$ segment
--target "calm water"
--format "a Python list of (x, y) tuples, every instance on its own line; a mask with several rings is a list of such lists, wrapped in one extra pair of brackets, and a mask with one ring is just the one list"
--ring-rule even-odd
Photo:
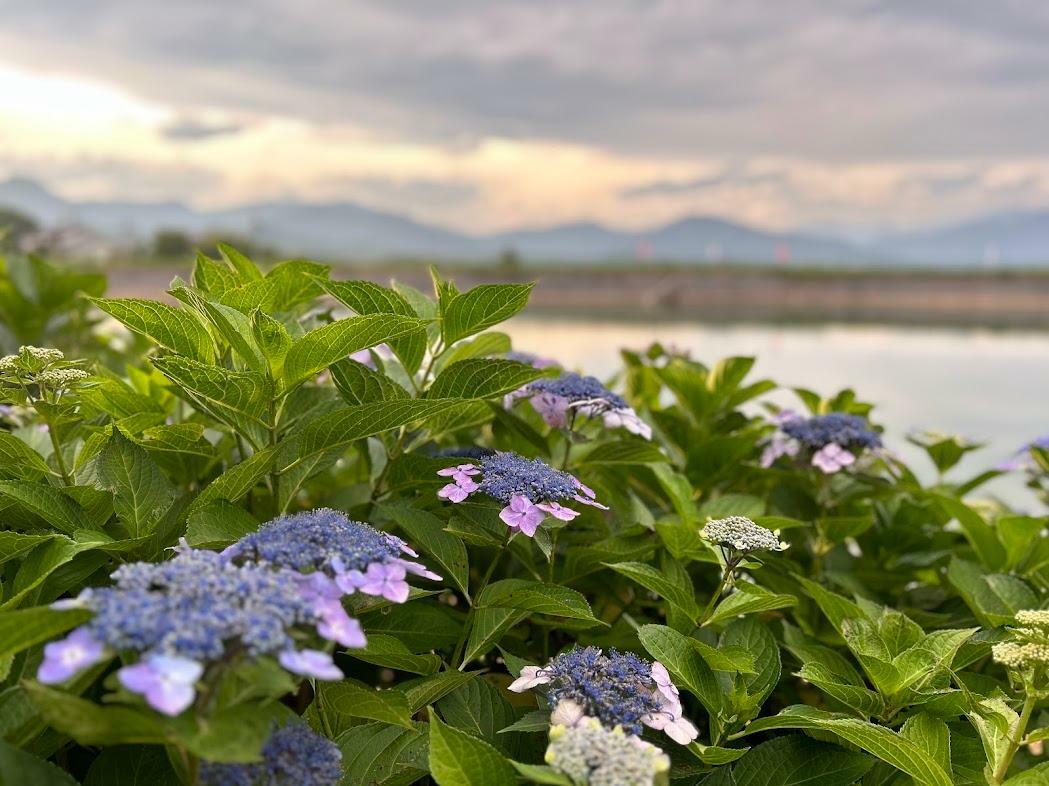
[[(875, 403), (874, 419), (886, 427), (886, 444), (919, 469), (924, 466), (921, 452), (903, 439), (910, 430), (924, 428), (962, 435), (987, 444), (985, 448), (969, 455), (956, 472), (960, 475), (995, 465), (1032, 437), (1049, 432), (1049, 334), (963, 330), (828, 325), (822, 326), (743, 325), (722, 327), (685, 323), (648, 324), (600, 321), (518, 318), (507, 327), (516, 348), (557, 358), (566, 365), (604, 378), (619, 369), (618, 348), (642, 349), (655, 340), (689, 351), (694, 359), (710, 364), (727, 355), (749, 355), (758, 358), (753, 377), (769, 377), (786, 387), (802, 386), (827, 394), (851, 386), (861, 398)], [(1001, 478), (984, 488), (989, 492), (1027, 510), (1040, 508), (1016, 478)], [(773, 396), (778, 403), (798, 403), (790, 392), (778, 392)]]

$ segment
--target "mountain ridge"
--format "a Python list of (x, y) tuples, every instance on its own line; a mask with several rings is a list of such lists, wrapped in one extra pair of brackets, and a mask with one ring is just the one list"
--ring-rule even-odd
[(766, 230), (715, 216), (690, 215), (644, 231), (621, 230), (590, 220), (482, 234), (469, 234), (348, 201), (310, 202), (291, 199), (264, 201), (215, 210), (200, 210), (177, 201), (139, 202), (65, 200), (27, 177), (0, 181), (0, 206), (22, 211), (46, 227), (77, 224), (120, 244), (147, 242), (158, 230), (177, 230), (198, 236), (209, 232), (247, 235), (280, 251), (332, 259), (369, 259), (416, 257), (470, 261), (492, 260), (511, 251), (523, 260), (566, 262), (648, 260), (703, 264), (717, 262), (753, 263), (864, 264), (939, 266), (1041, 266), (1049, 263), (1049, 211), (1028, 210), (1004, 211), (936, 227), (904, 232), (882, 232), (862, 242), (812, 230)]

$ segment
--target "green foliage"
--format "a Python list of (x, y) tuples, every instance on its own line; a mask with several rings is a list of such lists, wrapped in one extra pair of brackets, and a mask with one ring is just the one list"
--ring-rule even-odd
[[(0, 271), (0, 316), (11, 353), (23, 344), (60, 347), (67, 357), (46, 361), (24, 349), (0, 374), (5, 409), (0, 452), (0, 784), (192, 784), (200, 761), (253, 762), (273, 725), (297, 714), (342, 750), (346, 784), (573, 784), (567, 774), (543, 760), (552, 710), (541, 695), (508, 692), (510, 680), (573, 646), (615, 647), (664, 664), (699, 737), (685, 746), (651, 730), (645, 738), (669, 754), (672, 769), (652, 781), (713, 786), (1032, 784), (1044, 779), (1049, 674), (1005, 668), (990, 655), (1020, 611), (1046, 607), (1049, 578), (1046, 518), (978, 500), (974, 491), (993, 471), (955, 482), (958, 461), (979, 447), (943, 434), (913, 436), (929, 457), (933, 485), (892, 455), (871, 455), (831, 477), (799, 462), (762, 467), (760, 457), (774, 428), (761, 410), (775, 383), (751, 378), (753, 358), (730, 358), (709, 366), (658, 347), (623, 354), (622, 393), (655, 434), (651, 442), (583, 415), (551, 428), (525, 403), (506, 409), (502, 397), (552, 372), (504, 358), (511, 340), (493, 328), (525, 309), (531, 285), (484, 285), (465, 291), (433, 272), (433, 297), (407, 287), (334, 280), (324, 265), (293, 259), (263, 272), (246, 255), (220, 243), (215, 259), (199, 254), (188, 281), (173, 281), (169, 300), (105, 299), (102, 279), (13, 258)], [(123, 562), (164, 560), (183, 537), (191, 547), (221, 550), (276, 516), (329, 505), (404, 539), (442, 580), (413, 587), (406, 604), (358, 593), (345, 600), (367, 635), (367, 647), (335, 652), (345, 680), (297, 682), (269, 660), (207, 673), (208, 696), (177, 718), (161, 717), (121, 688), (112, 671), (131, 655), (117, 652), (61, 686), (34, 681), (44, 645), (89, 620), (90, 612), (50, 604), (99, 585)], [(570, 522), (547, 517), (532, 539), (507, 529), (497, 503), (479, 494), (456, 506), (436, 496), (448, 479), (437, 471), (466, 462), (455, 450), (479, 447), (515, 452), (562, 466), (594, 491), (608, 511), (582, 506)], [(791, 545), (787, 550), (739, 552), (704, 535), (707, 520), (746, 515)], [(826, 398), (800, 388), (794, 395), (811, 413), (873, 411), (850, 390)], [(1049, 458), (1032, 448), (1029, 478), (1037, 489), (1049, 478)]]

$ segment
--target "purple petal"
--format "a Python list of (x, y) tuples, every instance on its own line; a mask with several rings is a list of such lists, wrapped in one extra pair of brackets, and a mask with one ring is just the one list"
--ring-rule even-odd
[(570, 521), (581, 514), (579, 512), (565, 507), (556, 502), (550, 502), (548, 503), (539, 503), (536, 507), (551, 514), (556, 518), (563, 521)]
[(340, 669), (336, 666), (331, 656), (325, 652), (309, 649), (298, 651), (286, 651), (280, 654), (278, 658), (281, 665), (290, 672), (304, 676), (327, 680), (341, 680), (344, 676)]
[(195, 697), (195, 688), (190, 685), (172, 682), (162, 681), (153, 686), (145, 692), (145, 698), (147, 703), (156, 710), (168, 716), (177, 716), (185, 710), (192, 704)]
[(446, 499), (454, 503), (459, 503), (463, 501), (468, 497), (469, 493), (464, 489), (455, 483), (450, 483), (441, 488), (436, 495), (440, 498)]

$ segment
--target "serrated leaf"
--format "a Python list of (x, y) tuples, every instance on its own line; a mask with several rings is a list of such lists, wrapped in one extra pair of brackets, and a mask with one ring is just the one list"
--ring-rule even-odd
[(0, 431), (0, 476), (9, 477), (25, 480), (36, 481), (46, 475), (54, 474), (42, 456), (20, 439), (8, 431)]
[(172, 290), (172, 294), (182, 302), (194, 308), (213, 329), (217, 335), (229, 345), (242, 361), (255, 370), (260, 371), (264, 370), (266, 361), (253, 336), (251, 322), (248, 316), (241, 311), (212, 300), (201, 293), (187, 287), (179, 287)]
[(253, 516), (242, 508), (224, 499), (220, 499), (194, 510), (189, 514), (185, 538), (191, 547), (198, 548), (218, 549), (230, 545), (246, 535), (257, 530), (259, 524)]
[(442, 575), (451, 580), (462, 593), (469, 597), (468, 587), (469, 575), (468, 555), (464, 544), (459, 538), (444, 531), (443, 522), (431, 513), (411, 507), (403, 503), (383, 503), (380, 507), (380, 511), (391, 518), (406, 534), (410, 543), (416, 545), (427, 553), (431, 555), (440, 567)]
[(338, 410), (309, 423), (303, 431), (299, 447), (299, 461), (309, 456), (332, 449), (348, 447), (354, 441), (423, 419), (438, 413), (450, 410), (462, 404), (460, 400), (435, 399), (431, 400), (411, 400), (370, 403)]
[(720, 602), (705, 624), (711, 625), (730, 620), (738, 616), (794, 606), (797, 602), (795, 597), (790, 595), (771, 593), (758, 585), (748, 582), (737, 582), (734, 592)]
[(393, 689), (377, 690), (362, 683), (351, 680), (345, 680), (338, 682), (317, 684), (320, 713), (346, 716), (350, 718), (364, 718), (409, 728), (413, 728), (406, 695), (401, 691)]
[(247, 493), (271, 470), (276, 454), (276, 448), (269, 448), (254, 454), (244, 461), (231, 467), (205, 487), (203, 491), (196, 497), (190, 507), (191, 513), (217, 500), (236, 502)]
[(429, 760), (431, 775), (439, 786), (505, 786), (516, 781), (515, 771), (507, 759), (491, 745), (445, 724), (434, 715), (430, 722), (430, 737)]
[(109, 441), (97, 459), (97, 477), (100, 486), (114, 493), (113, 505), (117, 515), (132, 539), (151, 534), (175, 497), (175, 491), (145, 450), (127, 439), (119, 429), (114, 429)]
[(464, 293), (451, 295), (442, 299), (442, 334), (447, 345), (482, 331), (508, 319), (522, 310), (527, 304), (533, 284), (490, 284), (476, 287)]
[(498, 736), (499, 731), (509, 725), (515, 717), (514, 709), (498, 689), (484, 679), (473, 679), (438, 701), (436, 706), (445, 722), (474, 736), (487, 741), (507, 755), (512, 753), (513, 738)]
[(691, 643), (692, 639), (666, 626), (650, 624), (639, 627), (637, 634), (641, 643), (653, 658), (661, 662), (673, 676), (678, 687), (686, 689), (695, 695), (711, 716), (711, 722), (716, 725), (724, 710), (724, 698), (721, 687), (714, 673)]
[(77, 786), (77, 782), (64, 770), (49, 762), (43, 760), (0, 740), (0, 784), (7, 786)]
[(344, 401), (351, 406), (393, 400), (401, 400), (409, 398), (407, 391), (387, 376), (371, 369), (362, 363), (349, 359), (344, 359), (330, 366), (333, 380)]
[(165, 744), (169, 738), (169, 732), (157, 714), (147, 710), (115, 705), (103, 706), (67, 693), (32, 681), (24, 682), (25, 689), (36, 708), (49, 724), (83, 745), (102, 746), (125, 744)]
[(430, 675), (436, 673), (441, 665), (441, 657), (431, 654), (413, 654), (399, 639), (388, 635), (369, 633), (366, 648), (349, 650), (347, 654), (355, 659), (376, 665), (422, 675)]
[(289, 389), (341, 359), (354, 352), (396, 339), (422, 329), (423, 324), (420, 319), (386, 314), (373, 314), (344, 319), (312, 330), (293, 344), (284, 359), (283, 374), (285, 385)]
[(511, 360), (484, 358), (473, 358), (460, 361), (445, 367), (433, 382), (426, 395), (432, 398), (452, 398), (485, 399), (492, 398), (517, 390), (543, 375), (542, 370)]
[(437, 701), (472, 680), (476, 678), (477, 674), (472, 672), (454, 671), (445, 671), (414, 682), (405, 689), (410, 711), (416, 712), (424, 707)]
[(649, 442), (637, 439), (601, 443), (583, 457), (582, 463), (586, 465), (597, 465), (614, 466), (618, 465), (633, 466), (651, 464), (665, 463), (670, 460), (661, 452), (657, 446)]
[(553, 616), (598, 623), (584, 595), (570, 588), (521, 579), (505, 579), (491, 583), (485, 587), (476, 599), (477, 608), (494, 607), (521, 610)]
[(101, 751), (91, 764), (84, 782), (84, 786), (181, 786), (181, 782), (171, 765), (167, 755), (161, 747), (127, 746), (119, 746)]
[(1040, 604), (1035, 593), (1022, 579), (1004, 574), (987, 573), (976, 564), (953, 557), (948, 565), (947, 578), (979, 621), (989, 627), (1011, 624), (1014, 620), (1016, 612), (1024, 609), (1037, 608)]
[(815, 740), (803, 735), (789, 735), (765, 742), (752, 748), (732, 770), (734, 786), (848, 786), (859, 781), (874, 764), (874, 760), (868, 755), (825, 742)]
[(21, 559), (40, 544), (61, 537), (57, 533), (47, 534), (28, 534), (4, 530), (0, 532), (0, 565), (10, 560)]
[(935, 759), (908, 739), (884, 727), (854, 718), (834, 714), (804, 705), (792, 705), (781, 711), (778, 715), (754, 721), (746, 728), (745, 735), (773, 729), (819, 729), (831, 732), (882, 760), (914, 778), (916, 782), (925, 786), (952, 786), (952, 780)]
[[(359, 315), (386, 313), (409, 317), (426, 316), (419, 313), (403, 295), (396, 291), (368, 281), (328, 281), (323, 282), (324, 289), (331, 295)], [(409, 374), (414, 374), (419, 368), (426, 352), (426, 333), (422, 328), (388, 343)]]
[(502, 637), (508, 630), (529, 616), (527, 611), (517, 609), (498, 607), (500, 608), (477, 608), (463, 657), (463, 663), (468, 663), (487, 653)]
[(0, 497), (6, 497), (28, 512), (43, 519), (56, 529), (68, 534), (81, 530), (94, 528), (83, 508), (61, 490), (57, 488), (21, 480), (0, 481)]
[(643, 563), (633, 562), (607, 563), (608, 567), (631, 579), (662, 598), (678, 609), (695, 624), (699, 619), (701, 612), (695, 600), (695, 588), (685, 584), (685, 580), (675, 581), (665, 572)]
[(108, 299), (102, 298), (92, 298), (92, 302), (99, 308), (124, 324), (127, 328), (148, 338), (163, 347), (181, 355), (205, 362), (211, 362), (214, 357), (214, 345), (210, 335), (199, 319), (189, 312), (164, 303), (135, 298)]

